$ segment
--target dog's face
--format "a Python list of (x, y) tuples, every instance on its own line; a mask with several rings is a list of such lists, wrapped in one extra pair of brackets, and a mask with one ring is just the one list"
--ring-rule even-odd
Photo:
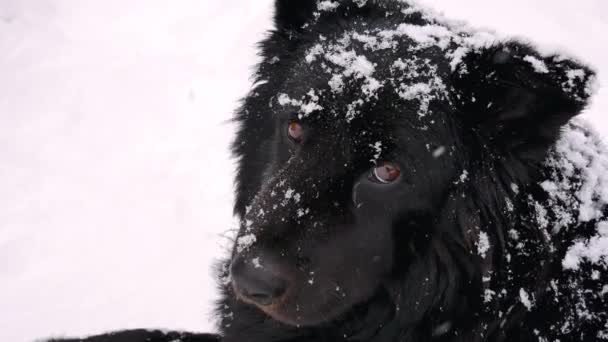
[[(396, 245), (397, 237), (423, 233), (428, 227), (416, 226), (417, 220), (428, 216), (441, 198), (454, 171), (451, 135), (444, 126), (425, 127), (429, 122), (420, 119), (419, 106), (401, 99), (396, 88), (388, 82), (372, 96), (363, 92), (369, 79), (346, 76), (340, 91), (331, 88), (333, 74), (325, 71), (322, 63), (307, 63), (304, 58), (315, 44), (306, 44), (295, 53), (302, 62), (296, 63), (288, 70), (283, 83), (264, 104), (265, 120), (272, 123), (272, 133), (263, 144), (267, 156), (262, 167), (261, 182), (247, 206), (232, 265), (235, 290), (244, 301), (255, 305), (274, 318), (290, 324), (305, 325), (316, 324), (330, 320), (370, 297), (391, 274), (397, 249), (409, 247)], [(376, 75), (395, 73), (394, 67), (377, 65)], [(347, 115), (348, 109), (354, 103), (358, 113)], [(430, 75), (418, 81), (430, 82)], [(365, 103), (357, 105), (361, 98)]]
[[(248, 97), (238, 119), (241, 125), (234, 150), (240, 158), (236, 212), (243, 218), (231, 261), (232, 287), (239, 299), (258, 308), (277, 320), (292, 325), (315, 325), (330, 321), (369, 299), (392, 279), (403, 276), (421, 244), (427, 243), (443, 206), (456, 185), (465, 181), (470, 174), (464, 168), (473, 151), (487, 149), (495, 152), (506, 146), (481, 146), (494, 140), (513, 142), (523, 139), (520, 135), (505, 132), (522, 121), (544, 92), (559, 103), (574, 106), (542, 80), (526, 78), (526, 87), (504, 85), (523, 81), (512, 77), (513, 71), (520, 71), (522, 63), (516, 56), (525, 47), (488, 48), (452, 67), (453, 59), (436, 44), (427, 45), (422, 38), (399, 32), (399, 25), (410, 20), (413, 28), (429, 24), (418, 16), (408, 17), (371, 2), (363, 7), (346, 0), (340, 7), (322, 11), (323, 5), (313, 1), (303, 1), (298, 5), (287, 5), (288, 1), (277, 1), (277, 30), (264, 46), (265, 60), (260, 67), (259, 84)], [(483, 120), (502, 127), (489, 138), (476, 134)], [(540, 154), (531, 148), (525, 150), (526, 156)], [(554, 122), (553, 131), (570, 116)], [(545, 150), (551, 141), (543, 141), (540, 148)], [(490, 116), (496, 120), (478, 119), (484, 115)], [(304, 25), (292, 26), (307, 17)], [(391, 1), (393, 7), (407, 5)], [(500, 83), (501, 76), (511, 83)], [(534, 74), (531, 66), (526, 72)]]
[[(344, 116), (318, 111), (303, 116), (298, 105), (280, 104), (282, 94), (295, 98), (306, 98), (306, 94), (293, 91), (294, 87), (317, 90), (317, 105), (324, 108), (340, 108), (362, 97), (359, 82), (353, 82), (353, 87), (334, 99), (327, 81), (315, 82), (315, 69), (294, 68), (292, 77), (271, 101), (277, 102), (269, 109), (267, 120), (273, 122), (274, 132), (263, 146), (271, 152), (263, 167), (262, 182), (246, 209), (233, 265), (235, 289), (245, 301), (257, 305), (272, 317), (288, 323), (306, 325), (326, 321), (370, 297), (391, 272), (394, 260), (396, 244), (395, 227), (399, 226), (402, 234), (426, 227), (414, 227), (409, 221), (429, 214), (441, 196), (454, 170), (448, 139), (440, 139), (432, 129), (424, 130), (418, 122), (416, 112), (398, 104), (389, 108), (369, 107), (359, 117), (349, 121)], [(268, 298), (262, 293), (255, 295), (256, 285), (246, 284), (251, 279), (240, 279), (239, 269), (248, 269), (264, 279), (254, 280), (279, 284), (269, 284), (277, 293)], [(396, 113), (407, 114), (399, 119)], [(394, 91), (388, 85), (384, 91)]]

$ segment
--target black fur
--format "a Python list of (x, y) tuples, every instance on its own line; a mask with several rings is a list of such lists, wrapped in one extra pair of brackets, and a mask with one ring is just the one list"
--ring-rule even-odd
[[(244, 221), (238, 238), (256, 236), (255, 243), (237, 241), (231, 260), (267, 260), (268, 273), (289, 278), (290, 290), (278, 303), (268, 306), (246, 298), (229, 278), (230, 260), (221, 267), (224, 298), (218, 309), (224, 341), (542, 341), (594, 341), (606, 333), (605, 295), (601, 294), (605, 276), (586, 285), (595, 292), (583, 301), (591, 314), (586, 320), (575, 312), (581, 298), (571, 287), (575, 277), (590, 282), (586, 273), (562, 270), (562, 260), (573, 241), (594, 236), (601, 218), (571, 225), (548, 240), (547, 229), (539, 226), (536, 205), (555, 206), (538, 183), (562, 173), (545, 160), (561, 156), (551, 150), (565, 124), (585, 108), (593, 72), (575, 61), (557, 56), (543, 56), (526, 44), (510, 41), (469, 48), (456, 65), (445, 51), (456, 51), (462, 42), (450, 40), (446, 47), (424, 46), (414, 38), (403, 37), (391, 48), (370, 49), (365, 40), (346, 42), (344, 50), (366, 58), (374, 67), (373, 77), (384, 84), (370, 96), (363, 91), (367, 76), (345, 75), (343, 89), (337, 93), (329, 88), (330, 79), (344, 67), (323, 56), (352, 31), (373, 36), (375, 30), (393, 30), (402, 24), (450, 26), (398, 1), (339, 1), (340, 7), (310, 12), (317, 1), (277, 1), (277, 29), (261, 45), (264, 58), (255, 77), (260, 83), (246, 99), (235, 120), (240, 124), (233, 152), (239, 158), (235, 212)], [(422, 109), (421, 99), (397, 95), (401, 81), (429, 83), (436, 75), (444, 86)], [(396, 162), (403, 167), (399, 184), (381, 185), (368, 181), (369, 170), (379, 161)], [(286, 137), (287, 125), (295, 119), (306, 129), (303, 143), (295, 144)], [(416, 75), (396, 75), (391, 66), (398, 58), (422, 67)], [(478, 252), (480, 234), (486, 234), (490, 247), (483, 258)], [(355, 115), (348, 117), (348, 106), (361, 97), (366, 98)], [(570, 71), (580, 70), (580, 77), (571, 85)], [(312, 53), (319, 43), (325, 50), (320, 55)], [(288, 4), (304, 8), (297, 16)], [(304, 108), (306, 103), (319, 105), (316, 111)], [(575, 123), (568, 130), (586, 132)], [(379, 153), (372, 146), (379, 141), (383, 149)], [(444, 147), (446, 151), (438, 157), (433, 153)], [(586, 268), (603, 269), (602, 263)], [(574, 174), (573, 185), (582, 182)], [(576, 217), (577, 208), (568, 208)], [(510, 235), (517, 234), (517, 244)]]
[[(402, 0), (276, 0), (275, 28), (261, 44), (263, 60), (255, 76), (258, 84), (245, 99), (235, 118), (239, 126), (233, 149), (237, 162), (235, 213), (242, 222), (231, 257), (218, 267), (223, 297), (217, 308), (223, 342), (349, 342), (469, 342), (596, 341), (607, 338), (608, 260), (566, 259), (575, 243), (591, 243), (601, 232), (608, 210), (600, 188), (588, 200), (579, 196), (589, 178), (585, 168), (574, 162), (559, 139), (576, 139), (586, 146), (582, 154), (590, 164), (606, 150), (578, 121), (571, 121), (587, 104), (594, 72), (577, 61), (560, 56), (543, 56), (526, 43), (507, 41), (480, 42), (477, 35)], [(373, 176), (373, 170), (387, 161), (400, 168), (400, 178), (389, 184), (380, 184)], [(244, 283), (273, 284), (271, 300), (250, 295)], [(304, 134), (295, 141), (288, 136), (289, 125), (295, 122)]]
[(316, 3), (313, 1), (291, 0), (278, 0), (275, 4), (275, 22), (276, 26), (282, 29), (299, 30), (312, 15), (316, 7)]

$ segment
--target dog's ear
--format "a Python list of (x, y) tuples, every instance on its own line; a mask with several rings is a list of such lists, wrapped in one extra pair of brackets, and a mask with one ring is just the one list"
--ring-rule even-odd
[(542, 56), (529, 46), (513, 42), (493, 46), (468, 53), (457, 66), (453, 74), (454, 96), (452, 100), (466, 122), (466, 126), (471, 127), (491, 145), (507, 155), (515, 156), (525, 161), (537, 162), (544, 160), (548, 148), (558, 139), (561, 127), (583, 110), (593, 90), (595, 75), (590, 69), (562, 56)]
[(278, 29), (297, 30), (301, 28), (307, 21), (313, 17), (313, 13), (317, 7), (317, 0), (275, 0), (275, 24)]

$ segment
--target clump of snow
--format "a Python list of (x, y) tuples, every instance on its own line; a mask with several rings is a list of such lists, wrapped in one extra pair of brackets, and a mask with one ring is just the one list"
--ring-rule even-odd
[(254, 268), (259, 269), (264, 267), (261, 265), (260, 258), (258, 257), (251, 259), (251, 262), (254, 267)]
[(512, 182), (510, 186), (513, 193), (518, 194), (519, 192), (519, 186), (517, 184), (513, 183)]
[[(309, 48), (304, 58), (307, 64), (319, 63), (331, 77), (328, 83), (332, 92), (336, 94), (342, 93), (349, 79), (363, 80), (361, 87), (361, 97), (351, 102), (345, 112), (349, 121), (358, 115), (362, 106), (377, 95), (379, 90), (385, 84), (375, 76), (376, 67), (365, 54), (353, 48), (353, 42), (362, 43), (365, 50), (372, 52), (387, 49), (395, 49), (401, 44), (415, 51), (436, 48), (446, 51), (446, 57), (455, 59), (451, 63), (454, 69), (465, 54), (480, 46), (487, 46), (496, 40), (493, 34), (485, 33), (463, 34), (464, 26), (454, 28), (433, 22), (426, 25), (418, 25), (407, 23), (398, 23), (394, 28), (371, 29), (347, 31), (338, 39), (331, 41), (323, 39)], [(393, 69), (390, 76), (385, 78), (392, 83), (399, 96), (408, 101), (417, 100), (420, 104), (419, 114), (424, 117), (429, 111), (430, 104), (433, 100), (448, 99), (446, 87), (437, 71), (437, 66), (433, 65), (427, 60), (418, 60), (415, 56), (409, 61), (398, 60), (394, 62)], [(325, 9), (334, 9), (335, 2), (318, 2), (318, 7)], [(295, 105), (302, 105), (297, 100), (286, 102)], [(311, 106), (309, 112), (319, 107)]]
[(374, 78), (369, 78), (368, 80), (362, 87), (363, 94), (367, 96), (368, 98), (371, 97), (375, 97), (377, 93), (377, 92), (383, 85), (381, 82)]
[[(580, 120), (573, 120), (563, 131), (562, 135), (545, 163), (550, 170), (550, 177), (540, 183), (541, 188), (549, 195), (546, 203), (541, 203), (531, 199), (532, 204), (536, 209), (536, 220), (541, 228), (548, 228), (553, 235), (560, 234), (563, 229), (574, 229), (578, 224), (588, 223), (596, 225), (595, 234), (585, 239), (579, 239), (573, 242), (562, 261), (563, 269), (578, 270), (581, 263), (586, 262), (593, 264), (598, 264), (602, 263), (608, 266), (608, 224), (604, 215), (608, 207), (608, 150), (590, 127)], [(573, 71), (573, 77), (581, 77), (582, 73)]]
[(526, 56), (525, 58), (524, 56), (524, 61), (529, 62), (537, 73), (549, 73), (549, 70), (545, 63), (541, 60), (533, 56)]
[(336, 1), (326, 0), (324, 1), (318, 1), (317, 5), (317, 9), (320, 11), (332, 11), (339, 7), (341, 5)]
[(343, 68), (343, 74), (347, 77), (353, 75), (357, 78), (367, 78), (372, 76), (375, 70), (374, 66), (364, 55), (358, 55), (353, 51), (339, 50), (335, 52), (326, 54), (325, 58), (334, 64)]
[(569, 248), (567, 253), (562, 262), (562, 266), (566, 269), (578, 269), (581, 262), (586, 261), (595, 264), (603, 263), (608, 268), (608, 221), (600, 222), (597, 226), (597, 230), (598, 234), (586, 241), (578, 240)]
[(463, 171), (456, 181), (455, 180), (454, 184), (462, 184), (466, 182), (468, 180), (469, 174), (467, 170), (463, 170)]
[[(432, 64), (429, 59), (422, 59), (414, 56), (410, 59), (405, 61), (399, 58), (391, 65), (391, 72), (394, 77), (391, 81), (399, 96), (403, 99), (408, 101), (417, 100), (419, 104), (418, 114), (422, 117), (426, 116), (429, 112), (430, 103), (434, 100), (446, 100), (449, 98), (446, 85), (438, 74), (437, 66)], [(424, 82), (418, 81), (419, 80), (424, 80)]]
[(382, 142), (378, 141), (377, 142), (369, 146), (375, 151), (373, 157), (370, 161), (375, 164), (377, 164), (378, 160), (380, 157), (382, 153)]
[(477, 245), (477, 251), (480, 256), (485, 259), (487, 253), (490, 249), (490, 241), (488, 236), (486, 232), (480, 232), (479, 234), (479, 238), (476, 245)]
[[(424, 83), (418, 83), (408, 86), (404, 84), (401, 85), (402, 91), (399, 92), (400, 97), (406, 100), (411, 100), (416, 98), (422, 95), (423, 96), (427, 95), (431, 93), (431, 88), (428, 84)], [(427, 106), (428, 108), (428, 103)]]
[(496, 292), (490, 289), (485, 289), (484, 294), (484, 303), (488, 303), (491, 302), (496, 294)]
[(280, 95), (279, 93), (278, 100), (279, 104), (283, 106), (290, 105), (296, 106), (300, 104), (301, 102), (290, 98), (287, 94), (281, 93)]
[(406, 23), (402, 23), (395, 30), (384, 30), (379, 32), (379, 36), (386, 40), (392, 40), (397, 36), (406, 36), (413, 40), (417, 44), (416, 49), (424, 49), (433, 46), (437, 46), (443, 50), (447, 49), (451, 41), (454, 37), (454, 33), (444, 26), (434, 24), (424, 25), (418, 25)]
[(314, 278), (315, 272), (311, 272), (309, 273), (310, 277), (308, 281), (309, 284), (312, 285), (314, 284), (315, 280)]
[(307, 95), (308, 101), (304, 98), (299, 100), (293, 99), (288, 95), (284, 93), (280, 93), (278, 96), (278, 101), (281, 106), (287, 106), (298, 107), (300, 108), (299, 113), (300, 118), (305, 117), (316, 111), (320, 111), (324, 109), (318, 102), (320, 97), (316, 94), (314, 89), (311, 89)]
[[(539, 228), (544, 229), (548, 228), (549, 224), (551, 223), (548, 215), (548, 211), (546, 207), (540, 203), (534, 201), (534, 208), (535, 210), (537, 223), (539, 224)], [(567, 219), (566, 222), (569, 222), (569, 218), (571, 217), (568, 212), (561, 210), (561, 215), (562, 219)], [(553, 227), (554, 232), (558, 227)]]
[(303, 209), (304, 208), (299, 208), (297, 211), (297, 217), (300, 218), (301, 218), (310, 213), (310, 209), (309, 208)]
[[(450, 64), (452, 71), (455, 71), (465, 55), (474, 50), (478, 50), (482, 48), (489, 47), (497, 42), (506, 40), (496, 33), (488, 30), (473, 29), (463, 22), (446, 18), (440, 13), (431, 8), (416, 2), (407, 0), (401, 0), (408, 5), (401, 12), (407, 15), (417, 13), (421, 14), (424, 19), (430, 22), (430, 24), (424, 25), (401, 24), (396, 29), (383, 31), (382, 35), (386, 38), (392, 39), (397, 36), (407, 36), (419, 45), (412, 48), (419, 49), (437, 47), (446, 51), (446, 57), (451, 59)], [(390, 46), (389, 42), (384, 42), (384, 46)]]
[[(608, 203), (608, 150), (592, 130), (580, 121), (576, 122), (563, 132), (562, 137), (555, 146), (555, 153), (548, 159), (547, 164), (554, 168), (557, 174), (566, 175), (560, 179), (552, 179), (544, 181), (541, 185), (553, 200), (553, 207), (557, 207), (559, 201), (569, 204), (573, 208), (564, 208), (564, 210), (579, 209), (578, 221), (585, 222), (602, 218), (604, 209)], [(558, 217), (565, 217), (564, 213), (558, 213)], [(572, 179), (577, 179), (577, 183), (573, 183)]]
[(599, 78), (596, 76), (598, 75), (594, 75), (590, 77), (589, 78), (585, 87), (585, 93), (589, 96), (591, 96), (595, 94), (599, 91), (600, 87), (600, 83)]
[(362, 92), (368, 99), (376, 95), (378, 89), (382, 87), (382, 82), (373, 77), (375, 71), (375, 67), (364, 55), (358, 55), (353, 51), (348, 51), (340, 47), (336, 47), (334, 51), (330, 51), (324, 55), (325, 59), (335, 65), (342, 68), (341, 74), (334, 74), (329, 83), (332, 90), (337, 93), (341, 93), (344, 81), (343, 78), (353, 77), (356, 79), (364, 79), (364, 83), (361, 87)]
[(293, 196), (295, 192), (296, 191), (290, 188), (286, 190), (285, 194), (285, 198), (287, 199), (291, 199)]
[(378, 50), (387, 49), (395, 47), (394, 42), (389, 42), (384, 40), (380, 42), (378, 40), (379, 38), (375, 36), (367, 34), (363, 34), (355, 31), (352, 35), (352, 39), (364, 43), (364, 48), (368, 50)]
[[(377, 97), (380, 89), (384, 87), (386, 82), (390, 82), (397, 94), (404, 100), (418, 102), (418, 113), (422, 118), (431, 112), (432, 101), (449, 101), (447, 88), (443, 81), (444, 75), (439, 75), (436, 65), (428, 60), (415, 57), (435, 48), (443, 51), (453, 72), (457, 69), (465, 55), (482, 47), (487, 47), (500, 40), (494, 32), (473, 30), (462, 23), (447, 20), (433, 11), (418, 4), (404, 1), (403, 14), (420, 13), (428, 22), (422, 25), (403, 22), (392, 23), (389, 27), (375, 28), (366, 26), (346, 31), (332, 40), (320, 34), (318, 42), (309, 47), (304, 56), (304, 62), (320, 67), (323, 72), (329, 76), (327, 83), (332, 94), (342, 94), (347, 86), (352, 85), (356, 81), (360, 90), (359, 98), (354, 99), (343, 108), (331, 112), (343, 113), (348, 123), (361, 114), (364, 105)], [(378, 74), (377, 66), (372, 62), (374, 52), (385, 50), (395, 50), (404, 46), (409, 50), (415, 52), (408, 61), (396, 59), (388, 76), (382, 71), (382, 78)], [(306, 102), (302, 99), (292, 99), (284, 97), (282, 103), (301, 107), (304, 116), (324, 109), (316, 100)], [(338, 1), (317, 1), (317, 9), (321, 12), (334, 10), (341, 5)], [(363, 7), (367, 0), (354, 0), (355, 4)], [(458, 72), (467, 72), (462, 66)], [(322, 14), (317, 12), (316, 19)]]
[(522, 288), (520, 288), (519, 296), (520, 298), (521, 303), (525, 306), (528, 311), (532, 311), (531, 310), (533, 306), (533, 303), (530, 297), (530, 296), (526, 290)]
[(447, 150), (445, 146), (440, 146), (434, 150), (432, 154), (434, 158), (438, 158), (445, 154)]
[(324, 47), (320, 44), (316, 44), (310, 49), (309, 49), (307, 54), (305, 57), (306, 62), (309, 64), (315, 61), (316, 61), (317, 57), (318, 56), (324, 52)]
[(257, 240), (256, 236), (254, 234), (250, 233), (239, 237), (236, 242), (236, 249), (238, 253), (240, 253), (246, 250), (254, 244)]
[(563, 89), (566, 93), (570, 93), (575, 98), (580, 101), (582, 100), (576, 91), (582, 82), (585, 82), (583, 88), (587, 96), (591, 95), (597, 90), (598, 84), (596, 76), (589, 76), (587, 72), (583, 69), (570, 69), (565, 71), (566, 80), (562, 84)]
[(349, 122), (353, 120), (360, 112), (358, 108), (364, 105), (365, 101), (362, 99), (358, 99), (347, 105), (347, 107), (346, 120)]
[(471, 49), (467, 47), (459, 47), (452, 51), (447, 53), (446, 56), (451, 59), (450, 63), (450, 67), (452, 71), (456, 70), (458, 65), (462, 62), (463, 58), (471, 51)]
[(606, 221), (598, 223), (597, 228), (598, 233), (602, 236), (604, 236), (608, 237), (608, 221)]
[[(340, 39), (330, 42), (325, 39), (320, 39), (321, 42), (316, 44), (309, 48), (304, 58), (306, 63), (310, 64), (315, 63), (320, 64), (325, 73), (331, 75), (328, 84), (332, 93), (337, 94), (341, 94), (348, 82), (355, 81), (361, 81), (360, 89), (361, 93), (361, 97), (351, 102), (345, 112), (347, 121), (354, 119), (359, 113), (362, 106), (373, 98), (376, 98), (379, 89), (383, 87), (384, 83), (375, 77), (376, 67), (369, 59), (366, 55), (357, 53), (352, 46), (352, 42), (357, 39), (360, 41), (365, 39), (363, 35), (357, 32), (346, 32)], [(283, 101), (292, 105), (301, 106), (306, 115), (313, 111), (324, 109), (318, 103), (314, 96), (310, 96), (311, 100), (306, 106), (302, 100), (290, 101)]]
[(505, 198), (506, 206), (507, 211), (509, 212), (513, 212), (515, 208), (513, 203), (510, 198)]

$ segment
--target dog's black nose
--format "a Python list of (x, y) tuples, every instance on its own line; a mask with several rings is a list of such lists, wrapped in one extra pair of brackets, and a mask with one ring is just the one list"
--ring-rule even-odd
[(238, 256), (233, 259), (231, 266), (231, 275), (234, 288), (240, 295), (256, 304), (263, 305), (269, 305), (276, 299), (283, 295), (287, 287), (287, 282), (279, 276), (278, 267), (267, 258), (263, 257), (246, 258)]

